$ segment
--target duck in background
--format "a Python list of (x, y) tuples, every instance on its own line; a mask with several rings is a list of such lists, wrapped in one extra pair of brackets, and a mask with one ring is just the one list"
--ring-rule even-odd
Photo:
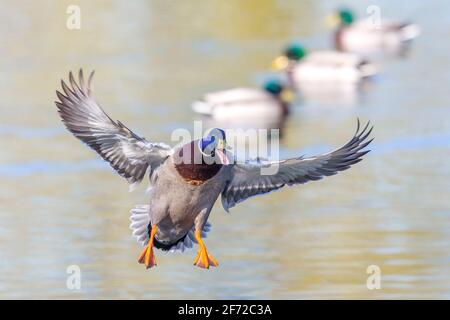
[[(342, 51), (357, 53), (366, 57), (383, 54), (403, 54), (408, 48), (413, 39), (420, 35), (420, 29), (418, 25), (412, 23), (395, 21), (381, 19), (380, 15), (357, 20), (353, 12), (346, 8), (338, 10), (333, 14), (327, 17), (327, 22), (332, 26), (337, 27), (333, 37), (335, 49)], [(380, 21), (376, 21), (377, 17)]]
[(203, 97), (192, 104), (193, 111), (206, 117), (210, 124), (221, 125), (221, 127), (234, 128), (281, 128), (290, 110), (290, 103), (294, 97), (292, 91), (285, 86), (278, 80), (268, 80), (262, 89), (241, 87), (217, 92), (207, 93)]
[(365, 79), (372, 77), (377, 74), (377, 69), (375, 65), (369, 61), (356, 54), (330, 50), (322, 50), (307, 52), (303, 46), (297, 43), (288, 46), (283, 53), (273, 61), (272, 65), (273, 69), (285, 71), (289, 82), (292, 88), (301, 92), (304, 97), (318, 97), (327, 96), (335, 98), (340, 96), (353, 95), (357, 90)]

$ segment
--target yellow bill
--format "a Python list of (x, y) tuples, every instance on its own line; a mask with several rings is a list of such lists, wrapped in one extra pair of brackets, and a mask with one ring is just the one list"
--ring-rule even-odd
[(222, 139), (221, 138), (218, 142), (217, 147), (215, 147), (219, 150), (225, 150), (227, 147), (226, 141)]
[(333, 28), (337, 27), (340, 23), (340, 19), (338, 15), (335, 13), (327, 15), (325, 19), (325, 23), (328, 27)]
[(278, 57), (274, 59), (271, 66), (273, 70), (282, 70), (287, 68), (289, 64), (289, 60), (286, 56), (282, 55), (283, 56), (278, 56)]
[(292, 102), (295, 98), (295, 94), (292, 90), (288, 89), (285, 89), (281, 92), (280, 97), (280, 98), (283, 102), (288, 103)]

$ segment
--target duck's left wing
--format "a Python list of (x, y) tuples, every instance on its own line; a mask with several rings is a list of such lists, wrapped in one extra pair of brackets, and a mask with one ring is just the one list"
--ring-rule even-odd
[(95, 101), (91, 87), (93, 71), (86, 84), (82, 70), (80, 70), (77, 84), (71, 72), (69, 76), (69, 85), (61, 81), (63, 93), (56, 91), (59, 101), (55, 102), (62, 120), (69, 131), (95, 151), (114, 168), (117, 173), (126, 179), (131, 185), (131, 189), (141, 181), (148, 169), (152, 172), (171, 154), (172, 150), (168, 145), (161, 143), (152, 143), (136, 134), (119, 121), (112, 120)]
[[(373, 128), (369, 128), (369, 123), (360, 131), (360, 124), (358, 119), (358, 127), (354, 136), (348, 143), (334, 151), (318, 156), (305, 158), (301, 157), (266, 163), (261, 162), (253, 163), (237, 164), (233, 166), (229, 181), (224, 190), (221, 197), (223, 206), (226, 211), (237, 204), (251, 197), (279, 189), (286, 185), (290, 186), (320, 179), (326, 176), (330, 176), (347, 169), (352, 165), (362, 160), (363, 156), (371, 150), (363, 150), (373, 139), (367, 140)], [(269, 173), (275, 169), (277, 169), (276, 173), (263, 175), (262, 172)]]

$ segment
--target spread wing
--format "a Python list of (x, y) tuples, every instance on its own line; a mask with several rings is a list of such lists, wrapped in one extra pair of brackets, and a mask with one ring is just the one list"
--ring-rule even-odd
[[(290, 186), (320, 179), (326, 176), (330, 176), (347, 169), (352, 165), (358, 163), (369, 150), (363, 150), (373, 139), (367, 140), (373, 128), (369, 128), (369, 122), (360, 132), (360, 123), (358, 119), (358, 126), (355, 135), (348, 143), (336, 150), (319, 156), (305, 158), (303, 157), (288, 159), (275, 162), (263, 163), (259, 162), (255, 163), (236, 164), (232, 169), (231, 173), (231, 177), (221, 196), (223, 206), (226, 211), (237, 204), (251, 197), (269, 192), (281, 188), (286, 185)], [(272, 175), (262, 175), (260, 171), (274, 166), (278, 166), (278, 171)]]
[(128, 180), (132, 187), (138, 184), (143, 179), (148, 167), (151, 172), (163, 162), (171, 153), (171, 148), (167, 145), (160, 143), (152, 143), (134, 133), (119, 121), (113, 121), (96, 102), (93, 96), (91, 84), (94, 72), (91, 73), (86, 84), (81, 68), (77, 83), (71, 71), (69, 75), (69, 86), (62, 79), (61, 83), (63, 92), (55, 91), (59, 100), (55, 102), (63, 122), (69, 131), (94, 150), (115, 169), (117, 173)]

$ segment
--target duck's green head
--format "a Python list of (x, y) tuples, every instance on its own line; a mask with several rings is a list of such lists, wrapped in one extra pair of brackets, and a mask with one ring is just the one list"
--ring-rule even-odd
[(292, 44), (288, 46), (285, 51), (284, 54), (287, 58), (291, 60), (298, 61), (302, 59), (306, 54), (306, 51), (302, 45), (298, 44)]
[(284, 86), (279, 80), (272, 79), (272, 80), (267, 81), (264, 85), (264, 89), (271, 94), (278, 98), (282, 101), (286, 103), (288, 103), (292, 101), (294, 97), (293, 92), (289, 89)]
[(272, 63), (272, 68), (276, 70), (282, 70), (287, 68), (291, 62), (297, 62), (299, 61), (306, 56), (307, 52), (302, 45), (298, 44), (299, 43), (295, 43), (288, 46), (287, 46), (282, 55), (278, 56)]
[(278, 95), (283, 91), (283, 87), (280, 81), (276, 80), (268, 80), (264, 85), (264, 89), (268, 92), (274, 95)]
[(341, 8), (343, 9), (338, 10), (337, 14), (339, 18), (340, 24), (345, 25), (349, 25), (353, 23), (354, 21), (354, 15), (352, 11), (346, 8)]
[(355, 20), (355, 18), (354, 14), (350, 9), (346, 8), (341, 8), (337, 10), (337, 11), (330, 15), (326, 17), (326, 23), (332, 27), (335, 27), (339, 25), (343, 26), (347, 26), (352, 24)]

